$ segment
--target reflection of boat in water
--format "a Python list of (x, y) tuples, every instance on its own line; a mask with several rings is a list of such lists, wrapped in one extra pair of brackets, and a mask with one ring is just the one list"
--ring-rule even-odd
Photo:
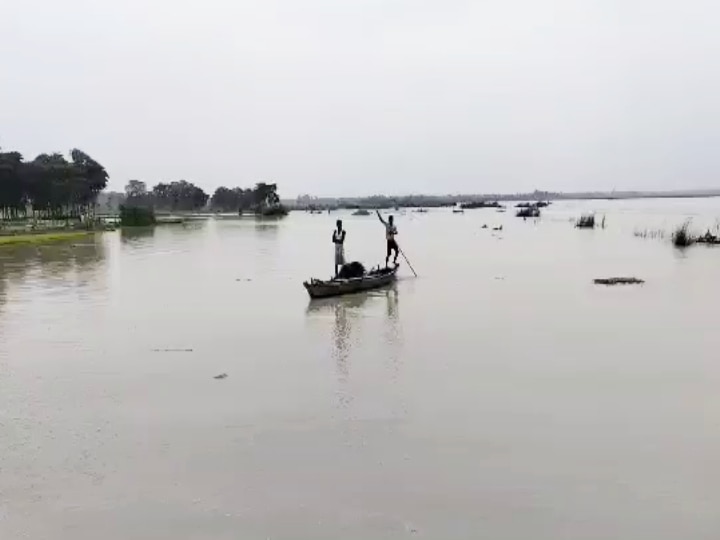
[(371, 271), (360, 277), (347, 279), (332, 279), (327, 281), (312, 279), (308, 282), (304, 282), (303, 284), (311, 298), (324, 298), (349, 294), (381, 288), (394, 282), (397, 274), (398, 266), (391, 268), (379, 268)]
[[(382, 356), (387, 360), (382, 362), (388, 371), (388, 379), (394, 383), (398, 380), (402, 363), (402, 328), (399, 321), (397, 288), (393, 284), (381, 290), (346, 296), (309, 300), (306, 310), (306, 315), (315, 328), (327, 330), (331, 346), (331, 354), (335, 364), (338, 386), (335, 393), (338, 408), (342, 410), (352, 409), (355, 399), (354, 387), (350, 384), (353, 356), (363, 358), (367, 353), (366, 341), (359, 339), (363, 328), (370, 330), (380, 341), (386, 353)], [(403, 406), (401, 402), (393, 410), (399, 416), (403, 414)], [(366, 317), (368, 306), (374, 314), (380, 313), (380, 317)], [(354, 412), (342, 413), (352, 417)]]
[(308, 304), (306, 311), (307, 314), (321, 313), (326, 312), (336, 312), (340, 309), (344, 310), (348, 309), (352, 310), (362, 308), (370, 298), (375, 296), (371, 294), (357, 294), (338, 297), (333, 297), (312, 299)]

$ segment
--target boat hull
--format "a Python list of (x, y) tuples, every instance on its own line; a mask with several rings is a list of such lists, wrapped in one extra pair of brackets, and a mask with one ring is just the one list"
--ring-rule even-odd
[(335, 279), (327, 281), (312, 280), (303, 284), (311, 298), (325, 298), (350, 294), (377, 289), (388, 285), (392, 283), (396, 280), (397, 267), (383, 273), (369, 274), (359, 278), (343, 279)]

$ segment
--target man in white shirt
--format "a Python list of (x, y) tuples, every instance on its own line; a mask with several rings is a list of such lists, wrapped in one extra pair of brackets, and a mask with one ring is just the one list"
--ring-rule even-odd
[(337, 278), (340, 268), (345, 264), (344, 249), (344, 243), (346, 235), (346, 231), (343, 229), (341, 220), (337, 220), (336, 225), (336, 229), (333, 231), (332, 240), (335, 247), (335, 275)]

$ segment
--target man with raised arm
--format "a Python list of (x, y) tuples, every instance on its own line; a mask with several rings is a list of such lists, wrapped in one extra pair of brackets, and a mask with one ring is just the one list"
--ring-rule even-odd
[(398, 235), (397, 229), (394, 224), (394, 218), (391, 214), (385, 222), (378, 209), (376, 211), (377, 215), (382, 224), (384, 225), (386, 233), (386, 267), (387, 267), (391, 254), (395, 253), (393, 262), (396, 266), (399, 252), (399, 248), (394, 236)]

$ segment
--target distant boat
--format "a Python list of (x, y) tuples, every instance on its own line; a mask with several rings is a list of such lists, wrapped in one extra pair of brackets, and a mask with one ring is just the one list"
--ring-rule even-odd
[(364, 209), (359, 209), (352, 213), (353, 216), (369, 216), (370, 214), (370, 212), (368, 210)]
[(463, 205), (457, 204), (456, 205), (452, 210), (453, 213), (464, 213), (464, 210), (462, 206)]
[(419, 208), (417, 209), (416, 209), (412, 212), (419, 213), (427, 213), (427, 209), (423, 208)]

